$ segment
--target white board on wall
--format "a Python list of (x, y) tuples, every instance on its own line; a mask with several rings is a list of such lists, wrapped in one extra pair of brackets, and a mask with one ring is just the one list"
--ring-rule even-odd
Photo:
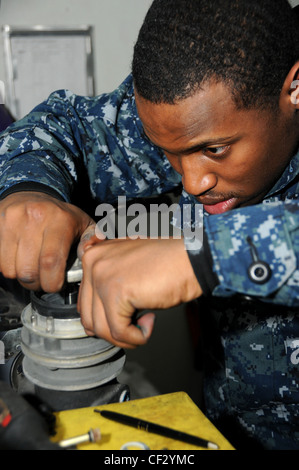
[(47, 98), (51, 92), (60, 89), (68, 89), (79, 95), (92, 96), (94, 92), (94, 75), (92, 41), (92, 26), (84, 26), (73, 28), (60, 28), (37, 26), (30, 28), (23, 28), (6, 25), (3, 28), (6, 75), (7, 75), (6, 103), (14, 117), (18, 119), (22, 117), (38, 104)]

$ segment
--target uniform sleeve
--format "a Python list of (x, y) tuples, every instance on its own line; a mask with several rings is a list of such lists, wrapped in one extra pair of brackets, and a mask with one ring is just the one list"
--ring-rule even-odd
[[(66, 118), (67, 110), (64, 101), (56, 97), (51, 98), (45, 103), (37, 108), (25, 118), (18, 121), (1, 134), (0, 147), (0, 196), (3, 197), (11, 192), (19, 190), (34, 189), (42, 190), (48, 188), (64, 200), (70, 201), (73, 184), (77, 180), (78, 170), (75, 162), (78, 155), (78, 148), (72, 135), (72, 130)], [(55, 100), (59, 105), (53, 106)]]
[(142, 128), (137, 113), (132, 82), (132, 78), (128, 77), (114, 92), (96, 97), (80, 97), (66, 90), (60, 90), (51, 94), (49, 98), (21, 120), (16, 122), (0, 135), (0, 198), (13, 191), (38, 188), (38, 190), (53, 191), (60, 198), (71, 203), (75, 192), (89, 191), (94, 201), (114, 203), (119, 195), (130, 197), (144, 197), (168, 191), (179, 184), (180, 178), (171, 167), (163, 153), (149, 142), (142, 134)]
[[(189, 254), (195, 272), (201, 273), (197, 275), (198, 280), (207, 273), (206, 278), (212, 280), (208, 285), (213, 296), (231, 296), (237, 293), (254, 297), (267, 302), (291, 306), (299, 306), (299, 272), (298, 268), (299, 248), (299, 202), (277, 203), (260, 204), (205, 218), (204, 225), (205, 243), (201, 253), (193, 253)], [(202, 271), (200, 263), (206, 261)]]

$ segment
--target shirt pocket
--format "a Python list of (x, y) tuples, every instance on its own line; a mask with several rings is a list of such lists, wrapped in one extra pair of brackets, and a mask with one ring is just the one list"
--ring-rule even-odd
[[(251, 320), (243, 331), (228, 334), (223, 340), (226, 360), (226, 377), (230, 395), (233, 406), (240, 411), (248, 409), (257, 409), (275, 403), (295, 404), (299, 402), (299, 316), (291, 313), (280, 315), (268, 316), (264, 318), (259, 315), (251, 315)], [(239, 316), (238, 323), (241, 320)]]
[(292, 314), (277, 318), (277, 329), (276, 333), (273, 337), (274, 361), (274, 383), (276, 399), (277, 401), (281, 401), (287, 404), (299, 404), (299, 314), (290, 315)]
[(251, 324), (239, 334), (233, 334), (228, 336), (224, 339), (224, 343), (226, 362), (226, 376), (232, 407), (241, 412), (245, 410), (253, 409), (257, 409), (274, 400), (275, 393), (274, 380), (274, 356), (272, 335), (266, 323), (263, 321), (251, 318)]

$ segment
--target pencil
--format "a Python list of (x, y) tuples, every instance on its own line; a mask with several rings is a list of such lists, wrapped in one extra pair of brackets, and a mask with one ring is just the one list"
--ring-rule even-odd
[(163, 426), (150, 422), (137, 418), (111, 411), (105, 410), (99, 410), (95, 409), (94, 412), (100, 413), (104, 417), (113, 421), (136, 428), (151, 433), (178, 440), (186, 443), (205, 448), (212, 449), (218, 449), (218, 445), (214, 443), (196, 436), (191, 435), (186, 433)]

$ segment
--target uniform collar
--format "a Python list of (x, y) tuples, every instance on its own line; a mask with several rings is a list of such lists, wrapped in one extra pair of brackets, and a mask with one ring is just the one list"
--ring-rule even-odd
[(266, 198), (268, 198), (279, 192), (280, 192), (286, 188), (299, 174), (299, 147), (297, 151), (295, 154), (284, 171), (281, 176), (265, 197)]

